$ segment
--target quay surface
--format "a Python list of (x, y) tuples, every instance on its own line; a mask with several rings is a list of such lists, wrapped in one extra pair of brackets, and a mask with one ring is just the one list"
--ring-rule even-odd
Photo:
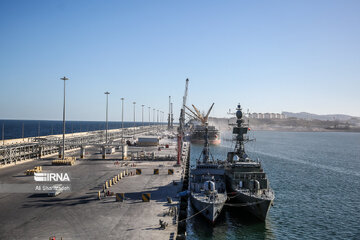
[[(21, 184), (34, 183), (34, 177), (24, 175), (25, 170), (38, 166), (42, 166), (44, 172), (65, 172), (70, 174), (72, 192), (64, 192), (57, 196), (51, 198), (45, 194), (21, 193), (0, 193), (0, 239), (48, 239), (54, 235), (57, 239), (169, 239), (175, 239), (177, 230), (177, 216), (169, 213), (174, 206), (178, 206), (177, 192), (181, 191), (181, 177), (183, 173), (183, 168), (175, 165), (177, 161), (159, 160), (145, 161), (141, 160), (131, 161), (118, 161), (122, 153), (117, 152), (107, 156), (104, 161), (98, 147), (88, 147), (86, 158), (76, 160), (76, 164), (72, 166), (52, 166), (50, 162), (58, 157), (50, 157), (23, 163), (23, 164), (0, 169), (0, 183), (15, 184)], [(117, 202), (115, 196), (104, 197), (103, 188), (104, 182), (127, 170), (130, 176), (125, 176), (107, 190), (116, 193), (125, 193), (125, 198), (123, 202)], [(161, 145), (169, 144), (169, 148), (163, 148), (159, 152), (157, 147), (145, 147), (146, 151), (157, 151), (157, 155), (163, 156), (176, 155), (176, 143), (174, 139), (165, 139), (160, 140)], [(151, 193), (150, 202), (143, 202), (141, 193)], [(80, 149), (71, 151), (68, 155), (79, 157)], [(165, 221), (168, 225), (165, 230), (160, 228), (159, 220)], [(141, 169), (141, 175), (135, 175), (136, 169)], [(135, 151), (136, 147), (129, 147), (129, 151)], [(98, 199), (98, 191), (101, 191), (101, 200)], [(154, 174), (154, 169), (159, 169), (159, 174)], [(168, 169), (173, 169), (173, 174), (168, 174)], [(172, 203), (168, 203), (168, 197), (172, 198)]]

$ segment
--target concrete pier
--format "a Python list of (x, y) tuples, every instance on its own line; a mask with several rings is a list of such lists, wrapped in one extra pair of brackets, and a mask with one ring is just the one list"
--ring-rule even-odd
[[(0, 192), (0, 239), (48, 239), (53, 236), (59, 239), (175, 239), (177, 232), (177, 217), (179, 200), (176, 196), (182, 187), (181, 176), (185, 170), (180, 166), (175, 166), (176, 144), (173, 139), (161, 139), (159, 147), (127, 147), (129, 152), (133, 153), (137, 152), (137, 159), (123, 160), (123, 152), (121, 147), (115, 153), (106, 155), (106, 159), (102, 159), (102, 153), (98, 147), (86, 147), (87, 156), (84, 149), (75, 149), (65, 155), (78, 157), (83, 153), (83, 159), (76, 160), (76, 164), (72, 166), (54, 166), (50, 164), (54, 157), (46, 157), (19, 165), (0, 169), (0, 183), (13, 184), (15, 189), (18, 185), (34, 184), (34, 176), (25, 176), (24, 172), (37, 166), (42, 166), (43, 172), (49, 173), (54, 172), (68, 173), (70, 177), (71, 192), (64, 192), (57, 196), (50, 197), (45, 194)], [(146, 156), (157, 155), (156, 160), (145, 160)], [(166, 225), (165, 229), (161, 228), (160, 220)], [(136, 175), (136, 169), (141, 169), (141, 174)], [(154, 174), (154, 169), (158, 169), (158, 174)], [(164, 148), (167, 143), (170, 148)]]

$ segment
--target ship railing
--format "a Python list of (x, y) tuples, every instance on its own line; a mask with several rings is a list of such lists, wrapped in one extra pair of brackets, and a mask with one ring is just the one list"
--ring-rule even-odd
[(237, 188), (238, 192), (252, 196), (260, 197), (270, 199), (272, 199), (274, 195), (274, 193), (272, 189), (267, 189), (253, 190)]

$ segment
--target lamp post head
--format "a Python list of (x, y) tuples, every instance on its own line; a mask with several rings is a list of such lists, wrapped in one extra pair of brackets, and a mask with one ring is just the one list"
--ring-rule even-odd
[(121, 100), (124, 100), (124, 98), (121, 98)]
[(64, 76), (65, 77), (59, 79), (66, 81), (64, 80), (70, 80)]
[(107, 95), (111, 93), (107, 91), (108, 92), (103, 93)]
[(133, 102), (133, 104), (136, 104), (136, 102)]

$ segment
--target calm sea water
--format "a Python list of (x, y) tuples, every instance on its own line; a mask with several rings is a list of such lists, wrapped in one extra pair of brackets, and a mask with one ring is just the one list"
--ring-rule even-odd
[[(189, 220), (188, 231), (189, 235), (188, 239), (360, 239), (360, 133), (306, 132), (275, 132), (257, 131), (250, 134), (257, 140), (246, 144), (247, 151), (252, 158), (259, 158), (275, 192), (275, 205), (271, 208), (267, 219), (265, 223), (258, 222), (240, 208), (237, 209), (226, 207), (215, 227), (210, 227), (202, 216), (198, 215)], [(232, 143), (224, 140), (220, 146), (212, 147), (212, 152), (215, 158), (224, 159), (226, 152), (233, 148)], [(192, 161), (199, 156), (202, 147), (193, 145), (192, 150)], [(192, 209), (189, 214), (193, 214)]]
[[(50, 135), (57, 134), (61, 134), (63, 128), (62, 121), (33, 120), (32, 120), (0, 120), (0, 139), (2, 139), (2, 130), (4, 126), (4, 139), (9, 139), (22, 138), (24, 132), (24, 137), (33, 137)], [(66, 121), (66, 133), (73, 133), (87, 131), (104, 130), (107, 123), (100, 121)], [(121, 128), (122, 124), (121, 122), (108, 122), (108, 129), (114, 129)], [(134, 122), (124, 122), (124, 128), (134, 126)], [(142, 122), (135, 122), (135, 126), (142, 126)], [(149, 125), (149, 123), (145, 121), (144, 125)]]

